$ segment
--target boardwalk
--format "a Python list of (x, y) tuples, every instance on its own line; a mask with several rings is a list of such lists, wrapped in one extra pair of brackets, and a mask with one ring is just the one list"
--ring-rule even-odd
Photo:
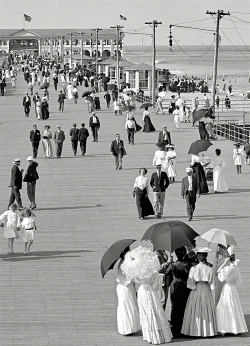
[[(15, 254), (7, 256), (7, 244), (4, 238), (0, 243), (0, 314), (1, 346), (98, 346), (145, 345), (140, 334), (130, 337), (122, 337), (117, 333), (116, 320), (117, 299), (116, 294), (116, 270), (110, 271), (103, 280), (100, 273), (100, 260), (107, 247), (115, 241), (124, 238), (134, 238), (139, 240), (148, 227), (158, 221), (153, 218), (139, 221), (132, 193), (134, 180), (140, 167), (148, 167), (148, 177), (153, 172), (152, 161), (157, 141), (158, 133), (137, 133), (134, 146), (128, 146), (124, 125), (125, 116), (115, 117), (112, 110), (107, 110), (101, 93), (102, 111), (98, 112), (101, 124), (99, 143), (93, 143), (89, 136), (86, 156), (73, 156), (68, 132), (74, 121), (79, 126), (82, 121), (88, 124), (89, 115), (85, 102), (81, 98), (76, 106), (72, 100), (66, 100), (64, 113), (58, 113), (57, 94), (50, 86), (50, 105), (51, 117), (47, 122), (36, 121), (33, 106), (30, 118), (25, 118), (22, 105), (22, 97), (27, 88), (20, 73), (18, 79), (17, 91), (11, 91), (11, 95), (0, 99), (0, 152), (1, 156), (0, 199), (1, 212), (5, 211), (10, 193), (9, 185), (10, 171), (13, 159), (17, 157), (21, 159), (21, 168), (27, 168), (26, 157), (32, 154), (29, 132), (35, 122), (41, 131), (48, 122), (52, 131), (56, 131), (56, 125), (60, 124), (65, 132), (67, 138), (64, 144), (62, 159), (44, 159), (41, 145), (37, 159), (40, 178), (37, 184), (37, 221), (38, 229), (31, 253), (27, 257), (23, 255), (24, 244), (17, 240), (14, 245)], [(201, 234), (213, 227), (222, 228), (231, 232), (237, 240), (236, 254), (240, 261), (243, 283), (239, 290), (243, 308), (249, 326), (250, 318), (249, 277), (249, 190), (250, 166), (243, 166), (241, 175), (237, 175), (232, 160), (233, 144), (225, 139), (218, 139), (208, 151), (208, 156), (213, 156), (215, 148), (221, 148), (223, 157), (227, 164), (225, 174), (230, 189), (228, 193), (216, 195), (211, 193), (198, 199), (194, 220), (189, 224)], [(169, 115), (161, 116), (153, 113), (152, 120), (158, 131), (163, 124), (167, 124), (177, 151), (177, 182), (167, 189), (164, 220), (187, 220), (185, 203), (180, 196), (180, 182), (190, 161), (187, 151), (189, 144), (198, 138), (198, 130), (187, 124), (181, 124), (180, 130), (176, 130), (173, 125), (173, 120)], [(249, 345), (249, 335), (207, 339), (178, 339), (173, 341), (175, 345)], [(109, 154), (110, 144), (116, 133), (120, 133), (128, 154), (124, 159), (123, 171), (115, 171), (114, 158)], [(26, 184), (23, 185), (22, 196), (24, 207), (29, 205), (26, 194)], [(141, 122), (141, 111), (137, 111), (135, 115), (138, 122)], [(83, 87), (78, 90), (83, 93)]]

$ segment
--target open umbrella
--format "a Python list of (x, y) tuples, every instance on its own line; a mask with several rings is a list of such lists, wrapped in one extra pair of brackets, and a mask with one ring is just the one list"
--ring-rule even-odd
[(82, 98), (87, 96), (91, 94), (93, 92), (91, 91), (86, 91), (82, 94)]
[(113, 268), (115, 264), (124, 250), (134, 242), (137, 240), (131, 239), (123, 239), (116, 242), (110, 246), (103, 256), (101, 262), (101, 271), (102, 277), (104, 277), (108, 270)]
[(42, 85), (41, 85), (39, 89), (44, 89), (49, 87), (49, 85), (47, 83), (46, 85), (44, 84)]
[(233, 236), (227, 231), (220, 229), (211, 229), (203, 234), (201, 237), (203, 239), (209, 242), (210, 243), (220, 244), (225, 246), (230, 245), (235, 245), (237, 246), (236, 242)]
[(159, 250), (166, 250), (172, 253), (175, 250), (181, 246), (192, 246), (193, 240), (200, 235), (189, 226), (182, 221), (174, 220), (172, 221), (163, 222), (155, 224), (149, 227), (143, 236), (141, 240), (149, 240), (153, 243), (154, 251)]
[(143, 104), (140, 106), (140, 109), (148, 108), (153, 106), (153, 104), (151, 103), (147, 102)]
[(196, 141), (191, 144), (189, 149), (188, 154), (192, 154), (196, 155), (201, 152), (206, 151), (207, 151), (208, 148), (213, 145), (209, 140), (201, 139)]
[(120, 109), (122, 111), (130, 111), (135, 109), (135, 106), (129, 105), (125, 106), (121, 106)]
[(132, 90), (127, 90), (126, 93), (128, 95), (134, 95), (136, 93)]
[(110, 90), (117, 89), (117, 85), (115, 84), (108, 84), (107, 86), (107, 90)]
[(193, 124), (197, 121), (202, 118), (207, 111), (208, 110), (203, 108), (198, 110), (193, 114)]
[(110, 81), (110, 77), (105, 76), (103, 80), (104, 83), (108, 83)]

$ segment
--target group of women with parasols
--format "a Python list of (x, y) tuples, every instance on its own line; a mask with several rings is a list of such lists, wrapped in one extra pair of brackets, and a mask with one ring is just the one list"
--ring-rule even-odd
[[(118, 266), (118, 284), (117, 288), (118, 300), (117, 320), (119, 333), (125, 335), (135, 333), (141, 328), (143, 339), (153, 344), (159, 344), (171, 341), (172, 336), (177, 337), (183, 335), (202, 337), (214, 336), (218, 333), (231, 333), (236, 334), (246, 332), (247, 328), (242, 311), (236, 286), (241, 280), (240, 273), (232, 244), (236, 245), (235, 240), (227, 231), (213, 229), (207, 232), (201, 237), (211, 243), (220, 244), (213, 264), (207, 263), (207, 257), (211, 249), (207, 248), (198, 248), (190, 250), (194, 245), (194, 240), (198, 235), (192, 228), (180, 221), (172, 221), (158, 223), (150, 227), (145, 233), (141, 240), (152, 240), (153, 250), (140, 246), (135, 248), (130, 251), (129, 246), (136, 240), (132, 239), (121, 240), (114, 244), (107, 250), (102, 259), (101, 268), (103, 277), (108, 270), (113, 268), (116, 262), (120, 257), (120, 262)], [(174, 276), (170, 286), (171, 312), (170, 327), (167, 321), (166, 314), (163, 309), (161, 300), (162, 292), (162, 281), (159, 272)], [(216, 307), (211, 291), (216, 280), (225, 283), (219, 296), (219, 300)], [(161, 265), (158, 259), (160, 253), (165, 250), (176, 253), (177, 260), (174, 264), (171, 258)], [(137, 302), (136, 297), (135, 285), (140, 285), (137, 292)], [(218, 263), (219, 256), (223, 259)]]

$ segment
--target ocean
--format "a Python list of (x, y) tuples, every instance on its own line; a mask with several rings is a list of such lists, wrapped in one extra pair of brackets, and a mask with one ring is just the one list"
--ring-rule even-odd
[[(181, 75), (187, 73), (188, 77), (192, 75), (203, 78), (207, 75), (211, 77), (213, 69), (214, 46), (198, 45), (193, 46), (189, 45), (178, 47), (173, 42), (173, 49), (171, 52), (168, 46), (156, 46), (156, 66), (163, 68), (163, 65), (167, 69)], [(248, 79), (250, 70), (250, 46), (232, 46), (222, 45), (219, 50), (218, 67), (218, 77), (228, 77), (232, 78), (241, 77)], [(125, 46), (125, 57), (133, 63), (139, 63), (142, 61), (145, 63), (152, 64), (152, 46)]]

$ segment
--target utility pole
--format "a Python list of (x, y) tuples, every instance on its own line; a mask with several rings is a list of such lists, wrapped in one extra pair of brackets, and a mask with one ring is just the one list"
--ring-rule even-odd
[(97, 31), (96, 32), (96, 77), (98, 74), (98, 48), (99, 50), (98, 45), (98, 35), (99, 31), (103, 30), (99, 28), (97, 28), (93, 30)]
[(64, 38), (65, 37), (61, 36), (61, 56), (62, 64), (64, 67)]
[(72, 54), (73, 56), (72, 51), (72, 33), (70, 33), (70, 67), (72, 67), (72, 59), (73, 57)]
[(152, 103), (154, 103), (155, 97), (155, 65), (156, 55), (155, 38), (155, 28), (159, 25), (157, 24), (162, 24), (162, 22), (158, 22), (157, 20), (153, 20), (153, 22), (145, 22), (145, 24), (149, 24), (153, 29), (153, 52), (152, 69), (152, 90), (151, 94), (152, 98)]
[(81, 66), (83, 69), (83, 32), (80, 33), (81, 37), (80, 41), (81, 47), (81, 51), (80, 49), (81, 55)]
[(214, 114), (215, 112), (215, 100), (216, 88), (217, 72), (218, 60), (219, 40), (220, 40), (219, 29), (220, 19), (226, 15), (230, 15), (230, 13), (228, 12), (224, 12), (223, 10), (219, 10), (216, 12), (207, 11), (206, 14), (215, 15), (216, 15), (216, 25), (215, 40), (214, 57), (213, 74), (212, 93), (212, 98), (211, 103), (213, 110)]
[(118, 25), (114, 26), (116, 27), (110, 27), (112, 28), (116, 28), (116, 50), (117, 66), (117, 81), (118, 91), (120, 87), (120, 76), (119, 59), (119, 47), (120, 33), (120, 29), (125, 27)]

